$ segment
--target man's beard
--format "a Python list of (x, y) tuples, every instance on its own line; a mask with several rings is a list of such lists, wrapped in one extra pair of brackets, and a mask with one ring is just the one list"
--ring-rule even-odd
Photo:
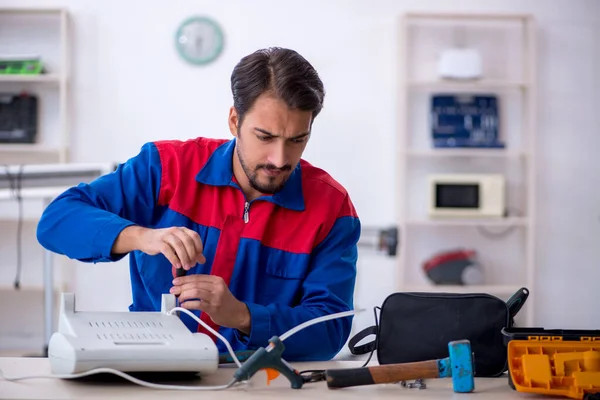
[(245, 163), (238, 145), (237, 150), (237, 155), (243, 170), (247, 177), (252, 188), (257, 191), (264, 194), (273, 194), (281, 190), (288, 179), (283, 180), (280, 184), (276, 182), (277, 177), (268, 177), (269, 183), (265, 184), (259, 183), (258, 171), (261, 169), (274, 170), (278, 170), (283, 172), (292, 170), (290, 164), (278, 169), (274, 164), (260, 164), (255, 167), (254, 171), (251, 171), (249, 167)]

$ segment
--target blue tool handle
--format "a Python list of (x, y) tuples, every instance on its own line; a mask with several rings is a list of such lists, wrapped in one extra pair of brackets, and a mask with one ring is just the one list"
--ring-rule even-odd
[(267, 348), (260, 348), (233, 374), (237, 381), (249, 380), (257, 371), (264, 369), (274, 369), (286, 377), (290, 381), (292, 389), (300, 389), (303, 385), (304, 381), (301, 375), (286, 362), (281, 358), (284, 348), (282, 343), (276, 335), (269, 340), (270, 344)]

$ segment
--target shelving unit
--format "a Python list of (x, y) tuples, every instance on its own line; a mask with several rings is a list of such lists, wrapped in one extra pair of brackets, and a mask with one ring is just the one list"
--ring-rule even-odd
[[(0, 54), (39, 54), (45, 70), (39, 75), (0, 74), (0, 93), (30, 93), (38, 96), (37, 133), (35, 143), (0, 143), (0, 174), (5, 174), (10, 170), (2, 165), (63, 164), (69, 162), (70, 135), (69, 128), (69, 92), (70, 70), (69, 16), (67, 10), (60, 8), (0, 8)], [(22, 240), (21, 248), (22, 259), (20, 263), (13, 261), (15, 255), (6, 253), (0, 266), (5, 272), (0, 287), (0, 294), (22, 305), (26, 312), (43, 302), (43, 332), (32, 331), (37, 335), (24, 340), (5, 331), (2, 340), (5, 346), (24, 346), (19, 350), (34, 351), (43, 348), (53, 330), (55, 310), (55, 297), (67, 287), (63, 277), (71, 278), (72, 274), (68, 269), (68, 261), (55, 266), (50, 252), (28, 245), (36, 241), (31, 228), (40, 217), (35, 209), (43, 208), (53, 198), (60, 193), (58, 188), (23, 188), (20, 193), (23, 204), (22, 213), (18, 213), (18, 203), (13, 190), (0, 189), (0, 221), (3, 250), (8, 249), (12, 252), (18, 242), (16, 235), (21, 232)], [(23, 269), (21, 291), (16, 291), (6, 278), (6, 273), (12, 274), (15, 267)], [(27, 296), (28, 302), (19, 302), (19, 296)], [(22, 223), (22, 232), (14, 227)], [(25, 270), (34, 270), (34, 274), (26, 274)], [(33, 330), (22, 324), (24, 329)], [(54, 279), (57, 272), (59, 279)]]
[[(398, 198), (400, 235), (398, 291), (488, 293), (506, 299), (521, 287), (527, 287), (531, 293), (517, 320), (532, 326), (535, 294), (535, 122), (536, 40), (534, 19), (528, 15), (484, 14), (443, 14), (412, 13), (401, 16), (398, 26), (398, 149)], [(430, 96), (435, 93), (493, 94), (499, 98), (500, 135), (506, 144), (505, 148), (433, 148), (429, 122)], [(508, 216), (504, 218), (434, 219), (427, 216), (428, 189), (427, 175), (433, 173), (502, 173), (506, 178)], [(440, 252), (458, 248), (475, 250), (484, 272), (484, 283), (480, 285), (436, 285), (430, 282), (422, 267), (426, 260)], [(483, 61), (483, 75), (481, 79), (466, 81), (443, 80), (437, 76), (438, 53), (455, 44), (458, 31), (463, 43), (479, 51)]]
[(17, 164), (66, 163), (69, 159), (69, 147), (70, 139), (68, 122), (69, 118), (68, 106), (69, 70), (69, 40), (68, 13), (65, 9), (43, 8), (0, 8), (0, 24), (3, 28), (0, 32), (0, 52), (41, 54), (45, 69), (44, 73), (37, 75), (0, 75), (0, 92), (26, 92), (37, 94), (40, 99), (37, 143), (28, 144), (0, 143), (0, 164)]

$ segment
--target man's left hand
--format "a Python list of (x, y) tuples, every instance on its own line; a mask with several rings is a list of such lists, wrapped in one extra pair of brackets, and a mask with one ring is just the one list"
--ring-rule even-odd
[(215, 323), (221, 326), (237, 329), (248, 335), (250, 332), (250, 314), (246, 305), (235, 298), (222, 278), (217, 276), (200, 274), (194, 274), (175, 278), (170, 293), (178, 296), (182, 308), (193, 310), (199, 310), (208, 314)]

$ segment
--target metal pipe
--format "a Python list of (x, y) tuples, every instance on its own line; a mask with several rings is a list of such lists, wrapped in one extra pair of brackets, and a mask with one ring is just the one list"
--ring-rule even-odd
[[(53, 262), (53, 253), (45, 248), (44, 253), (43, 266), (44, 274), (43, 278), (44, 282), (44, 356), (47, 356), (50, 338), (54, 331), (53, 322), (53, 316), (54, 312), (53, 305), (54, 285)], [(44, 199), (45, 207), (53, 200), (51, 199)]]
[(395, 227), (386, 228), (378, 227), (372, 227), (366, 226), (361, 229), (361, 236), (357, 244), (360, 247), (374, 249), (378, 251), (384, 252), (389, 256), (396, 256), (399, 240), (398, 229)]

